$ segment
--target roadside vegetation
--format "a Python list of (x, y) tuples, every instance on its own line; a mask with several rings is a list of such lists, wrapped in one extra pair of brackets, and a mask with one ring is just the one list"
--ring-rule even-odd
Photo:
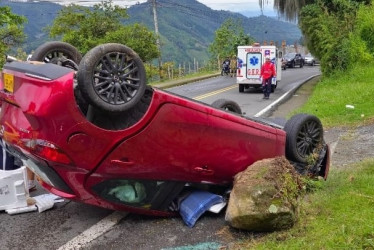
[[(304, 7), (296, 11), (299, 15), (299, 23), (304, 35), (308, 49), (321, 60), (321, 69), (323, 73), (323, 77), (320, 83), (316, 85), (314, 92), (306, 105), (295, 112), (305, 112), (314, 114), (321, 119), (325, 127), (340, 126), (355, 126), (374, 122), (374, 110), (371, 105), (374, 88), (373, 80), (374, 76), (373, 64), (374, 54), (374, 7), (371, 0), (359, 0), (353, 1), (338, 0), (334, 1), (322, 0), (320, 1), (308, 1)], [(291, 3), (296, 1), (289, 1)]]
[(358, 64), (344, 72), (338, 72), (328, 77), (324, 77), (315, 87), (313, 93), (306, 104), (302, 107), (294, 111), (293, 113), (308, 113), (313, 114), (320, 118), (325, 128), (340, 126), (356, 126), (363, 125), (374, 122), (373, 96), (374, 90), (374, 63), (363, 65)]
[[(235, 243), (232, 249), (370, 249), (374, 249), (374, 219), (372, 215), (374, 200), (374, 189), (372, 184), (374, 180), (374, 159), (366, 159), (365, 161), (343, 166), (331, 166), (327, 181), (311, 181), (308, 185), (312, 192), (308, 193), (301, 202), (299, 219), (292, 229), (269, 233), (262, 236), (243, 240)], [(357, 64), (348, 71), (337, 73), (328, 77), (324, 77), (321, 82), (316, 85), (312, 95), (304, 106), (290, 113), (289, 117), (296, 113), (309, 113), (318, 116), (321, 120), (325, 128), (338, 127), (345, 127), (351, 129), (357, 126), (374, 124), (374, 110), (372, 106), (372, 98), (374, 91), (374, 64), (361, 65)], [(347, 107), (345, 106), (350, 105), (355, 108)], [(353, 151), (351, 157), (355, 157)]]
[(10, 7), (0, 7), (0, 64), (1, 68), (5, 61), (5, 55), (8, 50), (19, 45), (24, 41), (25, 37), (23, 30), (23, 25), (27, 20), (23, 17), (13, 14)]
[[(291, 116), (296, 113), (309, 113), (318, 116), (321, 120), (325, 128), (338, 127), (346, 127), (350, 129), (355, 127), (374, 123), (374, 110), (372, 106), (373, 101), (374, 85), (373, 43), (374, 39), (374, 7), (370, 5), (372, 1), (325, 1), (309, 1), (315, 3), (298, 10), (302, 31), (307, 37), (308, 48), (321, 59), (323, 76), (305, 105), (289, 114)], [(315, 190), (304, 197), (300, 210), (299, 222), (291, 229), (267, 234), (257, 238), (243, 240), (235, 244), (234, 249), (374, 249), (374, 220), (372, 213), (374, 198), (374, 190), (372, 184), (374, 180), (374, 159), (366, 159), (365, 161), (345, 166), (331, 166), (328, 180), (311, 183)]]
[(341, 169), (334, 169), (329, 177), (328, 181), (322, 183), (320, 189), (309, 195), (300, 208), (300, 215), (298, 223), (291, 229), (283, 231), (270, 233), (263, 236), (249, 240), (244, 240), (235, 245), (235, 249), (374, 249), (374, 235), (373, 231), (374, 219), (372, 215), (372, 210), (374, 199), (374, 189), (371, 187), (374, 180), (374, 160), (364, 162)]
[[(293, 228), (284, 231), (274, 232), (258, 237), (243, 240), (235, 243), (232, 249), (374, 249), (374, 219), (372, 215), (374, 200), (374, 189), (372, 184), (374, 180), (374, 159), (366, 159), (365, 161), (343, 166), (331, 166), (327, 181), (311, 181), (308, 185), (312, 192), (307, 193), (301, 203), (299, 220)], [(315, 87), (313, 93), (304, 106), (289, 113), (289, 117), (296, 113), (309, 113), (318, 116), (322, 121), (324, 128), (339, 127), (345, 127), (351, 129), (357, 126), (374, 124), (374, 110), (372, 106), (372, 98), (374, 91), (374, 64), (356, 64), (351, 69), (344, 72), (338, 71), (334, 74), (323, 78)], [(346, 104), (354, 107), (346, 108)]]
[[(367, 159), (361, 162), (343, 166), (331, 166), (327, 181), (312, 181), (308, 184), (312, 191), (305, 196), (301, 203), (299, 220), (292, 229), (267, 234), (237, 242), (232, 249), (374, 249), (374, 219), (372, 215), (374, 200), (374, 190), (372, 184), (374, 180), (374, 159)], [(352, 129), (358, 126), (372, 124), (374, 123), (374, 110), (372, 106), (372, 98), (374, 91), (374, 64), (357, 64), (347, 71), (338, 71), (328, 77), (324, 77), (315, 87), (313, 93), (304, 106), (289, 113), (289, 117), (296, 113), (309, 113), (318, 116), (322, 121), (324, 128), (341, 127)], [(355, 157), (353, 152), (351, 157)]]
[(240, 20), (227, 19), (220, 27), (216, 30), (214, 40), (209, 47), (209, 51), (212, 59), (216, 58), (221, 61), (222, 61), (227, 57), (231, 58), (232, 56), (236, 56), (237, 52), (237, 47), (241, 45), (251, 44), (255, 41), (252, 37), (245, 33), (242, 25)]

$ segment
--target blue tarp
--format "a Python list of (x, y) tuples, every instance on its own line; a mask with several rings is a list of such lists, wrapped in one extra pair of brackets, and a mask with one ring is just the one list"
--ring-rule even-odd
[(181, 202), (180, 209), (180, 213), (185, 223), (189, 227), (193, 227), (200, 216), (212, 206), (216, 204), (224, 202), (223, 197), (206, 191), (194, 191), (186, 198)]

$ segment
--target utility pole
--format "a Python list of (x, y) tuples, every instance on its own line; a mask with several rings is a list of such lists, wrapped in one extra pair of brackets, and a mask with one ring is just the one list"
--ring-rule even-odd
[(155, 28), (156, 40), (156, 44), (158, 51), (159, 49), (160, 54), (158, 60), (159, 72), (159, 76), (161, 80), (162, 76), (162, 66), (161, 53), (160, 38), (158, 26), (158, 21), (156, 7), (156, 0), (152, 0), (153, 8), (154, 24)]

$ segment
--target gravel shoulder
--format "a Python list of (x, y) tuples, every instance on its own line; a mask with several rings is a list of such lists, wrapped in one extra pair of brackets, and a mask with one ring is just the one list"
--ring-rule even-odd
[[(325, 141), (329, 144), (331, 152), (331, 168), (340, 167), (361, 161), (368, 158), (374, 158), (374, 134), (374, 124), (367, 124), (369, 125), (354, 127), (335, 127), (327, 129), (324, 132)], [(320, 78), (314, 78), (301, 86), (290, 99), (280, 105), (268, 115), (268, 117), (275, 118), (283, 118), (287, 117), (289, 113), (295, 109), (295, 107), (299, 107), (305, 103), (312, 92), (314, 87), (318, 82)]]

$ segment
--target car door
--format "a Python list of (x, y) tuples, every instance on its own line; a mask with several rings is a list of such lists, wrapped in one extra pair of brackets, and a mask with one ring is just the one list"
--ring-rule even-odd
[(295, 64), (298, 65), (300, 64), (300, 58), (299, 54), (295, 54), (295, 58), (294, 61), (295, 59)]

